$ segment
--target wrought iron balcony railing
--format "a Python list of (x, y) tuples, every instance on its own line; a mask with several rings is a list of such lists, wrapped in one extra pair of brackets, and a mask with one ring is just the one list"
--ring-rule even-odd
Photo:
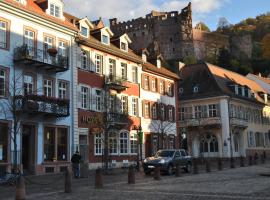
[(37, 95), (26, 95), (24, 96), (20, 95), (22, 96), (17, 96), (15, 97), (16, 101), (16, 111), (31, 114), (42, 114), (47, 116), (62, 117), (66, 117), (70, 115), (69, 107), (69, 100), (56, 98), (49, 97)]
[(206, 126), (221, 125), (221, 119), (218, 115), (217, 117), (213, 117), (197, 118), (185, 119), (184, 121), (180, 121), (180, 126), (183, 127), (202, 127)]
[(69, 66), (68, 57), (63, 56), (59, 54), (58, 54), (56, 49), (49, 49), (46, 51), (24, 45), (21, 46), (14, 49), (14, 62), (26, 64), (29, 66), (33, 66), (38, 68), (42, 68), (49, 71), (56, 72), (61, 72), (65, 71), (69, 69)]
[(119, 77), (114, 75), (110, 75), (106, 77), (105, 80), (106, 85), (109, 86), (110, 89), (113, 89), (119, 91), (125, 90), (127, 88), (125, 84), (125, 83), (127, 80), (127, 78), (126, 77), (122, 78), (124, 77)]
[(108, 123), (121, 124), (127, 124), (129, 121), (128, 114), (114, 113), (108, 113), (107, 116), (107, 121)]

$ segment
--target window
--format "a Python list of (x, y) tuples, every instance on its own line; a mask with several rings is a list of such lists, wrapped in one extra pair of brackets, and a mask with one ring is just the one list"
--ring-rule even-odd
[(82, 50), (81, 55), (81, 68), (87, 70), (88, 68), (88, 61), (87, 52)]
[(121, 63), (121, 75), (122, 79), (127, 80), (127, 64), (123, 63)]
[(240, 137), (238, 133), (237, 133), (233, 135), (234, 150), (235, 152), (239, 152), (240, 143), (238, 142), (240, 142), (240, 138), (238, 137)]
[(157, 104), (155, 104), (157, 103), (153, 104), (152, 109), (152, 117), (153, 119), (157, 119)]
[(99, 134), (95, 134), (95, 155), (102, 155), (102, 148), (103, 144), (102, 146), (103, 137), (102, 139), (102, 133), (97, 133)]
[(194, 86), (193, 89), (193, 93), (198, 93), (199, 88), (197, 87), (199, 86)]
[(34, 92), (34, 80), (33, 76), (29, 75), (24, 75), (24, 94), (26, 95), (33, 94)]
[(263, 135), (265, 134), (257, 132), (255, 134), (256, 147), (263, 147), (264, 145), (264, 136)]
[(7, 77), (6, 70), (2, 69), (0, 69), (0, 96), (6, 96), (7, 82)]
[(102, 43), (107, 44), (109, 44), (109, 37), (106, 35), (102, 35)]
[(0, 150), (1, 150), (0, 153), (0, 163), (3, 162), (7, 162), (7, 158), (8, 146), (8, 124), (6, 123), (2, 123), (0, 122)]
[(109, 102), (109, 111), (113, 113), (114, 113), (116, 109), (115, 108), (116, 96), (114, 95), (110, 95)]
[(97, 111), (101, 111), (101, 91), (100, 90), (96, 90), (96, 109)]
[(68, 56), (67, 49), (67, 43), (62, 41), (59, 41), (58, 44), (58, 55), (60, 55), (64, 57), (67, 57)]
[(115, 73), (116, 69), (116, 61), (112, 59), (109, 59), (109, 76), (114, 76), (116, 72)]
[(121, 44), (120, 48), (125, 51), (128, 51), (127, 44), (123, 42), (121, 42)]
[(95, 54), (95, 72), (101, 74), (102, 72), (102, 56), (98, 54)]
[(134, 83), (138, 83), (138, 71), (137, 67), (132, 67), (132, 82)]
[(58, 18), (60, 17), (60, 7), (53, 4), (50, 4), (50, 15), (54, 16)]
[(7, 48), (7, 41), (8, 43), (7, 39), (8, 29), (7, 31), (8, 26), (7, 28), (8, 25), (7, 22), (0, 20), (0, 48)]
[(43, 84), (43, 94), (47, 97), (52, 97), (53, 95), (53, 81), (49, 79), (44, 79)]
[(165, 83), (162, 79), (160, 82), (160, 93), (163, 94), (164, 94), (165, 87)]
[(218, 106), (217, 104), (210, 104), (212, 105), (208, 105), (209, 113), (209, 117), (217, 117), (219, 115), (219, 111)]
[(90, 108), (89, 107), (88, 99), (88, 95), (89, 91), (87, 87), (83, 87), (82, 85), (81, 90), (81, 108), (86, 109)]
[(162, 104), (160, 107), (160, 114), (161, 120), (165, 120), (165, 106)]
[(44, 161), (57, 161), (55, 160), (62, 161), (67, 161), (68, 159), (68, 130), (69, 129), (65, 128), (45, 127), (44, 130), (44, 157), (43, 155)]
[(58, 86), (58, 97), (61, 99), (68, 99), (67, 91), (68, 89), (68, 83), (63, 81), (59, 81)]
[(117, 139), (117, 134), (114, 132), (110, 132), (109, 135), (109, 153), (112, 154), (117, 154), (117, 148), (118, 144)]
[(184, 107), (180, 107), (179, 110), (179, 117), (180, 121), (184, 121), (185, 119), (185, 108)]
[(173, 117), (174, 119), (173, 114), (173, 109), (174, 108), (170, 107), (169, 108), (168, 116), (170, 121), (173, 121)]
[(146, 90), (149, 90), (149, 76), (145, 76), (144, 79), (144, 86)]
[(81, 158), (83, 161), (88, 160), (89, 153), (87, 152), (89, 152), (88, 141), (88, 130), (82, 130), (84, 131), (80, 131), (79, 134), (79, 150), (81, 157)]
[(81, 35), (86, 36), (84, 37), (88, 37), (88, 28), (87, 28), (83, 26), (79, 27), (81, 28)]
[(200, 139), (200, 152), (203, 153), (210, 153), (210, 152), (212, 153), (219, 152), (218, 143), (218, 141), (215, 135), (208, 134), (203, 136)]
[(152, 140), (152, 155), (155, 155), (158, 149), (158, 137), (156, 136), (154, 136)]
[(120, 135), (120, 154), (127, 154), (128, 152), (128, 135), (130, 135), (126, 132), (121, 132)]
[(156, 84), (157, 80), (156, 82), (156, 78), (154, 78), (153, 80), (152, 78), (151, 84), (152, 82), (152, 86), (150, 87), (152, 87), (152, 91), (156, 92), (157, 91)]
[(128, 96), (121, 96), (121, 111), (123, 114), (127, 114), (128, 112)]
[(194, 107), (195, 109), (195, 119), (201, 119), (202, 117), (202, 113), (201, 106), (196, 106)]
[(179, 94), (183, 94), (184, 90), (184, 88), (179, 88)]
[(46, 36), (44, 38), (44, 58), (47, 59), (47, 62), (52, 62), (51, 57), (53, 56), (48, 53), (48, 49), (49, 49), (53, 48), (54, 40), (52, 37)]
[(138, 98), (132, 98), (132, 115), (137, 116), (138, 116)]
[(67, 161), (67, 157), (68, 153), (67, 155), (68, 150), (67, 146), (68, 142), (68, 138), (67, 135), (68, 137), (67, 129), (65, 128), (58, 128), (57, 135), (57, 160), (60, 161)]
[(149, 118), (150, 116), (150, 104), (151, 103), (148, 102), (144, 103), (144, 114), (146, 118)]
[(55, 158), (55, 128), (52, 128), (48, 127), (44, 129), (44, 161), (53, 161)]
[(132, 154), (136, 154), (137, 152), (137, 136), (136, 138), (137, 134), (131, 134), (130, 137), (130, 153)]
[(167, 87), (167, 94), (170, 96), (174, 95), (173, 94), (173, 88), (171, 83), (169, 83)]
[(192, 107), (185, 107), (184, 110), (184, 115), (185, 113), (184, 119), (193, 119), (193, 111)]
[(29, 54), (30, 56), (34, 56), (35, 48), (35, 32), (31, 30), (26, 29), (24, 32), (24, 44), (27, 45), (27, 50), (28, 48)]

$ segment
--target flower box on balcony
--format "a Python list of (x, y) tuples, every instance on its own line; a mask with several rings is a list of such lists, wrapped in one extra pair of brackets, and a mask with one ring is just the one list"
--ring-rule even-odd
[(46, 51), (48, 52), (50, 56), (55, 57), (57, 53), (57, 50), (54, 48), (50, 48)]

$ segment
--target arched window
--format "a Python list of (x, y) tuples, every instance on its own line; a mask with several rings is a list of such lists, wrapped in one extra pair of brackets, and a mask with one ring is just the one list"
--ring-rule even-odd
[(203, 135), (200, 139), (200, 152), (203, 153), (214, 153), (219, 151), (218, 148), (218, 141), (215, 135), (211, 134), (205, 134), (207, 135)]
[(110, 132), (109, 135), (109, 150), (110, 154), (117, 154), (117, 144), (118, 146), (117, 141), (117, 134), (114, 132)]
[(127, 154), (128, 152), (128, 134), (129, 136), (128, 132), (121, 132), (120, 135), (120, 154)]
[(233, 135), (234, 149), (235, 152), (239, 152), (239, 134), (237, 133)]
[(102, 137), (102, 133), (97, 133), (99, 134), (95, 134), (95, 155), (101, 155), (102, 153), (102, 144), (103, 138)]

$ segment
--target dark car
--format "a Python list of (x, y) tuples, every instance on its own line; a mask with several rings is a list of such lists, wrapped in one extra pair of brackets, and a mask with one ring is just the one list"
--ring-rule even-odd
[(159, 150), (156, 154), (155, 156), (146, 158), (143, 162), (143, 167), (145, 174), (149, 174), (158, 166), (160, 167), (161, 171), (165, 172), (170, 175), (172, 174), (176, 167), (176, 163), (180, 163), (180, 167), (186, 171), (187, 173), (191, 171), (192, 159), (187, 153), (184, 149), (177, 149), (173, 150), (169, 149), (171, 150)]

